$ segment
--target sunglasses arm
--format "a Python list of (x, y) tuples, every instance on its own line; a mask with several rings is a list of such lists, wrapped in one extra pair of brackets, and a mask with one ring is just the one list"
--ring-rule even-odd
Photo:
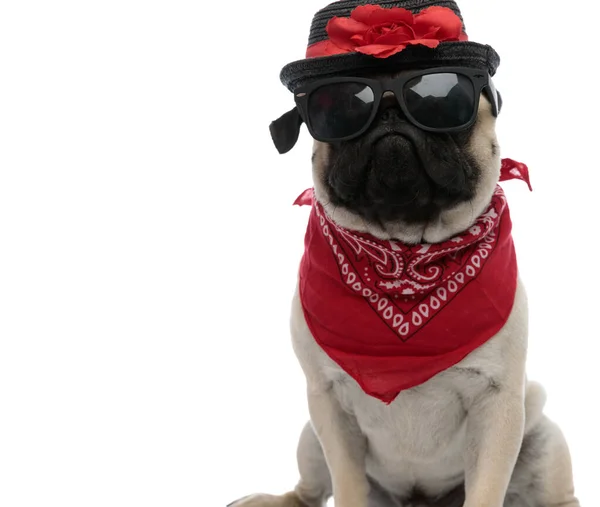
[(490, 77), (489, 84), (485, 90), (486, 94), (492, 105), (492, 111), (494, 116), (498, 117), (500, 112), (502, 108), (502, 97), (498, 91), (495, 87), (493, 82)]
[(296, 107), (271, 123), (269, 128), (273, 142), (279, 153), (282, 154), (289, 152), (295, 145), (299, 137), (301, 124), (302, 125), (303, 121), (297, 108)]

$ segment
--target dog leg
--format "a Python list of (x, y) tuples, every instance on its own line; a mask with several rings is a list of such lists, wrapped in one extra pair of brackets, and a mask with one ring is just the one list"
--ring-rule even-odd
[(294, 491), (280, 496), (261, 494), (252, 495), (233, 502), (227, 507), (325, 507), (327, 500), (332, 496), (332, 489), (330, 475), (321, 446), (310, 423), (307, 423), (301, 434), (297, 450), (297, 456), (300, 479)]
[(543, 465), (541, 467), (544, 477), (541, 496), (542, 500), (539, 504), (551, 507), (577, 507), (581, 506), (574, 494), (574, 489), (571, 458), (567, 443), (561, 430), (557, 425), (546, 418), (543, 424), (545, 432), (547, 436), (546, 450), (546, 456), (542, 461)]
[(295, 489), (297, 495), (308, 507), (323, 507), (328, 499), (332, 496), (332, 488), (331, 477), (329, 471), (321, 445), (315, 433), (311, 423), (309, 422), (305, 426), (302, 432), (297, 452), (297, 458), (300, 475), (300, 480)]
[(312, 389), (309, 383), (308, 396), (309, 410), (313, 427), (322, 447), (323, 451), (331, 476), (334, 501), (335, 507), (367, 507), (368, 503), (369, 486), (365, 469), (365, 463), (366, 441), (354, 419), (342, 409), (337, 400), (330, 391), (318, 389)]
[(366, 450), (366, 440), (359, 427), (355, 417), (343, 409), (333, 390), (333, 381), (324, 374), (327, 369), (322, 361), (329, 361), (312, 336), (305, 321), (298, 290), (294, 297), (292, 307), (291, 332), (294, 349), (307, 380), (307, 391), (308, 405), (312, 426), (320, 444), (329, 470), (335, 507), (367, 507), (369, 485), (366, 474), (365, 456)]
[(546, 417), (542, 416), (538, 423), (525, 435), (517, 463), (510, 486), (505, 507), (526, 507), (533, 506), (556, 507), (580, 507), (579, 502), (574, 494), (574, 489), (570, 454), (564, 436), (558, 427)]
[(503, 507), (579, 507), (579, 503), (574, 494), (570, 455), (564, 438), (560, 429), (543, 414), (546, 397), (543, 387), (536, 382), (528, 382), (526, 390), (525, 411), (526, 409), (525, 434)]
[(227, 507), (310, 507), (300, 501), (296, 494), (293, 491), (284, 495), (274, 496), (276, 495), (259, 494), (248, 496), (229, 504)]
[(467, 424), (467, 446), (465, 452), (465, 479), (466, 499), (464, 507), (502, 507), (521, 446), (524, 430), (525, 411), (524, 402), (524, 392), (495, 385), (477, 398), (469, 409)]

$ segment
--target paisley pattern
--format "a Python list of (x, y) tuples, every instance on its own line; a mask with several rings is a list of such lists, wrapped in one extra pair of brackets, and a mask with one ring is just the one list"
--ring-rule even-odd
[[(299, 272), (299, 294), (306, 323), (314, 339), (327, 355), (355, 380), (365, 393), (390, 404), (400, 392), (418, 385), (456, 364), (499, 332), (509, 319), (515, 299), (518, 270), (509, 209), (502, 189), (497, 187), (489, 206), (468, 230), (440, 244), (407, 245), (396, 241), (383, 241), (369, 235), (339, 227), (326, 213), (310, 189), (301, 194), (294, 204), (312, 206), (305, 237), (305, 249)], [(527, 165), (503, 158), (500, 170), (500, 181), (519, 179), (530, 185)]]
[(498, 185), (489, 207), (467, 231), (440, 244), (407, 245), (396, 241), (381, 241), (369, 235), (347, 230), (339, 226), (328, 217), (321, 205), (315, 200), (314, 211), (317, 216), (321, 231), (337, 261), (341, 277), (349, 289), (362, 297), (388, 326), (404, 340), (408, 339), (448, 304), (472, 280), (476, 278), (494, 249), (498, 239), (497, 228), (507, 204), (503, 189)]

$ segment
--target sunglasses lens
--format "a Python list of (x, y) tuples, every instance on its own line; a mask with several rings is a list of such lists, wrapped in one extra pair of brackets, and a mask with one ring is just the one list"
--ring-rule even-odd
[(344, 138), (356, 134), (366, 126), (373, 112), (374, 100), (374, 92), (370, 87), (364, 84), (352, 82), (344, 82), (325, 85), (313, 91), (310, 95), (308, 102), (308, 113), (310, 125), (316, 137), (331, 140)]
[(438, 129), (444, 129), (457, 128), (468, 124), (475, 114), (475, 94), (473, 85), (470, 79), (460, 74), (450, 73), (440, 73), (438, 74), (428, 74), (409, 81), (404, 88), (404, 97), (406, 105), (408, 111), (416, 121), (426, 127)]

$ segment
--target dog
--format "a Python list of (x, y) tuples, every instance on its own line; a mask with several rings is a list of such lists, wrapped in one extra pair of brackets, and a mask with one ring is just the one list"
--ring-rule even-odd
[[(404, 388), (388, 393), (380, 384), (387, 373), (385, 368), (368, 378), (364, 372), (354, 373), (343, 344), (347, 331), (349, 341), (353, 326), (367, 330), (363, 341), (368, 342), (369, 328), (361, 327), (362, 314), (348, 310), (344, 315), (344, 332), (336, 328), (336, 348), (322, 339), (307, 303), (311, 276), (318, 276), (310, 267), (302, 267), (291, 311), (292, 345), (306, 378), (310, 420), (301, 432), (297, 455), (300, 479), (294, 490), (281, 496), (255, 494), (233, 502), (229, 507), (324, 507), (331, 497), (336, 507), (580, 507), (575, 494), (569, 449), (560, 428), (543, 413), (546, 396), (543, 386), (526, 378), (528, 316), (526, 291), (516, 273), (506, 317), (493, 333), (466, 354)], [(497, 187), (503, 168), (495, 127), (502, 100), (489, 83), (480, 94), (474, 120), (466, 128), (450, 132), (428, 131), (409, 122), (393, 83), (411, 79), (410, 71), (387, 73), (369, 71), (359, 75), (387, 84), (367, 129), (351, 139), (331, 142), (315, 139), (312, 157), (314, 231), (307, 233), (307, 257), (314, 256), (311, 238), (323, 232), (324, 248), (333, 248), (335, 260), (344, 237), (349, 237), (356, 259), (366, 258), (372, 246), (378, 260), (395, 256), (394, 248), (426, 255), (437, 245), (461, 241), (470, 234), (478, 234), (495, 209), (493, 203), (504, 199)], [(272, 126), (273, 138), (282, 152), (294, 145), (303, 117), (290, 112)], [(375, 300), (366, 275), (352, 278), (349, 283), (369, 302)], [(469, 333), (470, 320), (458, 324), (460, 332)], [(373, 316), (378, 308), (365, 306), (365, 312)], [(374, 267), (375, 261), (365, 264), (365, 271)], [(405, 287), (400, 295), (415, 294)], [(396, 316), (401, 334), (403, 319)], [(327, 294), (317, 303), (326, 305)], [(340, 270), (342, 280), (351, 275)], [(437, 294), (448, 294), (439, 288)]]

